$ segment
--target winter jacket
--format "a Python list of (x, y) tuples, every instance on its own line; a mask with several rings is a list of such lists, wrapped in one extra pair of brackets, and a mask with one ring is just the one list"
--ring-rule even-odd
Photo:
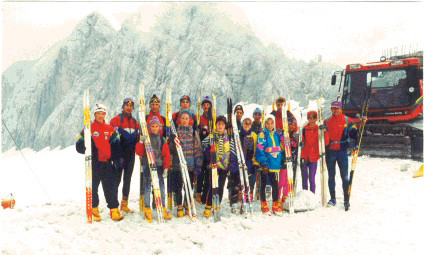
[[(107, 124), (95, 121), (90, 125), (91, 131), (92, 159), (93, 161), (108, 162), (112, 159), (115, 159), (120, 153), (120, 141), (113, 127)], [(76, 149), (78, 153), (84, 154), (85, 152), (84, 133), (84, 129), (78, 137), (76, 144)]]
[(255, 157), (256, 161), (261, 165), (265, 165), (269, 168), (270, 172), (279, 172), (281, 167), (282, 157), (282, 151), (280, 146), (280, 142), (282, 134), (274, 131), (275, 130), (269, 131), (268, 129), (264, 129), (264, 131), (260, 133), (257, 141), (257, 145)]
[[(283, 129), (282, 120), (282, 114), (274, 110), (270, 114), (274, 115), (275, 117), (275, 121), (276, 131), (279, 132)], [(297, 132), (298, 128), (296, 119), (294, 115), (289, 111), (287, 109), (287, 115), (288, 123), (294, 123), (296, 124), (295, 129), (290, 133), (294, 133)]]
[(136, 143), (139, 141), (139, 124), (136, 119), (130, 115), (126, 116), (128, 115), (122, 113), (115, 116), (110, 122), (110, 124), (120, 136), (122, 156), (127, 156), (134, 153)]
[(252, 126), (251, 130), (256, 134), (258, 134), (263, 131), (262, 124), (263, 123), (258, 123), (252, 122)]
[(255, 159), (256, 148), (257, 136), (254, 132), (250, 130), (246, 132), (243, 128), (240, 132), (240, 138), (243, 152), (245, 159), (246, 165), (248, 169), (248, 174), (253, 174), (254, 170), (253, 165), (257, 165), (258, 166), (259, 164)]
[(208, 130), (209, 130), (209, 126), (208, 117), (204, 114), (203, 113), (200, 117), (200, 122), (198, 128), (201, 142), (202, 141), (207, 137), (209, 133)]
[(337, 116), (332, 115), (330, 118), (328, 118), (325, 124), (329, 137), (329, 143), (325, 144), (328, 146), (329, 144), (329, 150), (335, 150), (346, 151), (349, 146), (350, 139), (357, 139), (358, 132), (355, 124), (352, 120), (343, 114), (340, 114)]
[[(318, 125), (313, 126), (315, 127), (310, 127), (309, 125), (305, 125), (302, 132), (302, 140), (304, 145), (301, 151), (301, 158), (303, 159), (307, 162), (317, 162), (319, 158), (319, 146), (318, 131), (319, 133)], [(325, 141), (327, 141), (324, 143), (328, 144), (329, 140), (328, 132), (324, 132)]]
[(151, 110), (147, 116), (146, 115), (146, 120), (147, 126), (154, 115), (155, 116), (160, 120), (161, 126), (159, 130), (159, 134), (165, 137), (166, 133), (165, 132), (166, 123), (166, 119), (163, 115), (162, 117), (159, 112), (153, 113)]
[[(227, 170), (229, 169), (234, 172), (238, 172), (238, 168), (237, 157), (234, 144), (234, 139), (230, 139), (227, 133), (223, 133), (219, 134), (214, 132), (213, 138), (215, 147), (217, 164), (218, 168), (223, 170)], [(202, 146), (204, 155), (204, 159), (207, 165), (209, 165), (211, 161), (210, 149), (211, 149), (209, 136), (202, 141)]]
[[(201, 144), (196, 131), (193, 135), (193, 130), (191, 126), (185, 127), (180, 125), (177, 129), (178, 137), (184, 156), (189, 171), (193, 171), (197, 168), (201, 168), (203, 163), (203, 154)], [(180, 162), (175, 142), (175, 135), (173, 134), (168, 141), (169, 141), (169, 145), (170, 151), (172, 158), (172, 164), (175, 169), (180, 169)]]
[[(169, 149), (168, 144), (163, 137), (159, 134), (149, 134), (152, 148), (154, 154), (156, 166), (158, 167), (162, 167), (163, 169), (168, 168), (169, 170), (170, 166), (170, 153)], [(144, 141), (141, 141), (137, 143), (136, 148), (136, 154), (142, 158), (142, 161), (143, 167), (147, 169), (149, 165), (148, 160), (146, 156), (145, 144)]]

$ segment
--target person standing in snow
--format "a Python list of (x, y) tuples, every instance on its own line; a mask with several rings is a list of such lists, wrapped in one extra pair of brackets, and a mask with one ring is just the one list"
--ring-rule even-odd
[(244, 111), (242, 106), (240, 105), (236, 105), (234, 109), (234, 114), (236, 115), (236, 119), (237, 127), (239, 131), (242, 130), (242, 123), (241, 125), (242, 118), (244, 114)]
[(354, 122), (342, 113), (342, 103), (339, 101), (333, 101), (331, 105), (332, 116), (326, 120), (325, 126), (321, 127), (326, 129), (329, 137), (329, 141), (326, 145), (327, 148), (326, 153), (326, 161), (328, 173), (328, 184), (331, 198), (326, 205), (331, 206), (336, 206), (336, 201), (335, 186), (336, 162), (338, 164), (342, 181), (344, 197), (344, 204), (345, 208), (350, 206), (347, 203), (349, 182), (348, 171), (348, 167), (349, 167), (347, 150), (349, 146), (350, 139), (354, 139), (357, 140), (358, 132)]
[[(99, 203), (98, 188), (101, 182), (102, 183), (103, 191), (107, 202), (107, 206), (110, 210), (110, 216), (113, 221), (121, 221), (124, 217), (120, 213), (118, 209), (119, 203), (117, 197), (118, 192), (116, 184), (115, 186), (116, 176), (116, 171), (112, 164), (111, 159), (118, 155), (120, 150), (119, 137), (114, 131), (113, 127), (105, 123), (105, 118), (107, 114), (105, 105), (100, 104), (96, 104), (96, 109), (94, 113), (95, 120), (90, 125), (91, 130), (92, 160), (92, 212), (93, 220), (99, 222), (102, 220), (98, 209)], [(86, 149), (84, 142), (84, 129), (80, 134), (76, 143), (76, 149), (78, 153), (84, 154)]]
[(253, 119), (252, 128), (251, 128), (254, 133), (255, 131), (255, 134), (258, 134), (263, 131), (261, 120), (262, 116), (262, 112), (259, 108), (255, 108), (254, 112), (253, 113)]
[[(161, 125), (159, 118), (157, 116), (153, 116), (148, 124), (149, 134), (151, 144), (154, 155), (159, 181), (160, 191), (162, 204), (165, 200), (165, 194), (164, 179), (167, 178), (169, 167), (170, 169), (170, 154), (168, 144), (165, 139), (160, 133)], [(150, 195), (152, 191), (151, 176), (150, 174), (145, 174), (143, 178), (144, 196), (144, 212), (145, 214), (144, 219), (150, 223), (152, 222), (152, 211), (150, 205)], [(144, 138), (137, 143), (136, 148), (136, 154), (143, 159), (142, 160), (143, 169), (150, 169), (148, 160), (146, 155), (146, 151), (144, 143)], [(165, 207), (163, 205), (162, 210), (163, 216), (165, 220), (170, 220), (172, 217), (167, 212)], [(147, 134), (143, 134), (144, 137)]]
[[(188, 169), (190, 178), (190, 185), (193, 185), (195, 173), (200, 173), (203, 162), (203, 154), (199, 138), (197, 131), (193, 132), (193, 128), (189, 125), (190, 115), (188, 111), (184, 110), (180, 113), (181, 124), (176, 130)], [(174, 174), (173, 178), (175, 197), (176, 195), (177, 209), (177, 218), (180, 218), (184, 216), (182, 200), (183, 196), (182, 197), (183, 180), (179, 157), (174, 139), (176, 134), (173, 134), (169, 139), (169, 146), (171, 155)], [(188, 216), (188, 209), (186, 204), (185, 205), (185, 212)]]
[[(315, 193), (316, 187), (315, 182), (315, 178), (317, 167), (317, 163), (319, 159), (319, 144), (318, 133), (317, 116), (317, 112), (312, 110), (307, 112), (308, 124), (303, 127), (302, 134), (302, 144), (299, 145), (302, 147), (301, 156), (301, 166), (302, 186), (303, 190), (308, 190), (308, 185), (311, 192)], [(328, 140), (328, 135), (326, 131), (324, 134), (326, 140)]]
[(185, 110), (189, 112), (190, 116), (190, 126), (192, 126), (194, 131), (198, 130), (197, 129), (197, 118), (196, 114), (190, 112), (191, 101), (189, 96), (185, 95), (180, 98), (180, 107), (181, 107), (179, 112), (175, 112), (172, 114), (172, 118), (174, 122), (176, 127), (180, 125), (181, 123), (181, 117), (180, 115), (181, 111)]
[[(226, 132), (226, 124), (227, 122), (225, 116), (218, 116), (216, 120), (216, 131), (213, 135), (214, 143), (216, 154), (217, 169), (218, 175), (219, 202), (222, 202), (224, 187), (226, 179), (227, 178), (229, 169), (234, 171), (238, 171), (237, 166), (237, 157), (235, 153), (235, 149), (233, 139), (230, 139), (229, 135)], [(204, 149), (204, 159), (208, 167), (209, 174), (212, 171), (210, 166), (211, 158), (210, 148), (209, 137), (202, 140), (202, 146)], [(203, 217), (207, 218), (211, 217), (210, 216), (212, 205), (212, 185), (209, 186), (206, 205)], [(233, 203), (238, 201), (236, 197), (236, 201), (232, 201)], [(211, 185), (212, 181), (210, 179), (209, 182)], [(211, 174), (208, 175), (211, 179)]]
[[(196, 192), (195, 196), (197, 203), (202, 204), (206, 204), (206, 198), (208, 191), (209, 180), (208, 175), (207, 165), (204, 160), (200, 173), (196, 171)], [(202, 141), (209, 136), (208, 112), (210, 107), (212, 107), (212, 102), (209, 96), (205, 96), (201, 102), (203, 113), (200, 117), (200, 121), (198, 129), (200, 134), (200, 141)]]
[(278, 202), (278, 175), (281, 170), (282, 152), (280, 145), (282, 134), (275, 131), (275, 118), (272, 114), (265, 117), (265, 129), (259, 134), (258, 138), (255, 158), (260, 165), (262, 170), (261, 177), (260, 197), (261, 201), (261, 212), (268, 214), (269, 210), (265, 194), (266, 179), (269, 177), (272, 184), (272, 210), (275, 215), (282, 216), (282, 211)]
[(133, 213), (134, 211), (129, 209), (128, 202), (131, 180), (134, 166), (135, 154), (135, 148), (136, 144), (139, 140), (139, 124), (136, 119), (131, 115), (134, 108), (134, 101), (130, 98), (125, 98), (122, 105), (122, 112), (114, 117), (110, 122), (110, 124), (120, 136), (121, 140), (121, 153), (120, 158), (114, 161), (114, 165), (117, 171), (116, 184), (118, 189), (123, 175), (122, 199), (121, 203), (120, 210), (126, 213)]

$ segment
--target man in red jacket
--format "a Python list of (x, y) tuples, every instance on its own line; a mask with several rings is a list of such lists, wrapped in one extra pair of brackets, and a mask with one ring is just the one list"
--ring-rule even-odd
[(132, 213), (135, 211), (128, 209), (128, 201), (131, 179), (134, 167), (135, 153), (135, 146), (139, 139), (139, 124), (136, 119), (131, 115), (134, 108), (134, 101), (130, 98), (125, 98), (122, 107), (122, 112), (114, 117), (109, 123), (115, 128), (116, 132), (120, 134), (121, 144), (121, 153), (120, 158), (114, 161), (114, 165), (117, 170), (117, 177), (116, 184), (118, 188), (123, 174), (123, 180), (121, 210), (126, 213)]
[[(92, 210), (93, 220), (99, 222), (101, 218), (98, 207), (99, 205), (98, 188), (101, 181), (108, 208), (110, 208), (110, 216), (112, 220), (119, 221), (123, 219), (118, 209), (119, 203), (117, 197), (117, 187), (115, 184), (115, 177), (116, 173), (111, 162), (111, 158), (119, 152), (119, 139), (114, 131), (113, 127), (105, 123), (106, 111), (106, 107), (101, 104), (96, 104), (96, 109), (94, 114), (95, 120), (90, 126), (91, 130), (92, 160)], [(78, 138), (76, 145), (76, 149), (78, 153), (84, 154), (86, 149), (84, 142), (84, 129)]]
[(343, 185), (344, 201), (345, 208), (350, 206), (347, 203), (349, 179), (348, 176), (348, 155), (347, 150), (349, 146), (350, 139), (355, 139), (356, 141), (358, 132), (354, 122), (342, 113), (342, 103), (339, 101), (333, 101), (331, 105), (332, 116), (326, 120), (325, 127), (329, 136), (329, 141), (326, 152), (326, 161), (328, 173), (328, 184), (331, 198), (326, 205), (331, 206), (336, 206), (335, 183), (335, 176), (336, 172), (335, 168), (336, 162), (338, 164)]

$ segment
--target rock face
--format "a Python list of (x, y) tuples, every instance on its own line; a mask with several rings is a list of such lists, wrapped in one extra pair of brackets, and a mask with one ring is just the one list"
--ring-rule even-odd
[[(17, 62), (2, 73), (2, 117), (20, 149), (27, 147), (38, 150), (47, 147), (65, 147), (74, 143), (76, 134), (82, 129), (82, 93), (84, 89), (90, 88), (90, 103), (93, 110), (95, 103), (100, 102), (109, 107), (109, 119), (121, 111), (122, 100), (126, 97), (132, 97), (137, 101), (138, 84), (143, 81), (146, 85), (146, 101), (154, 92), (163, 102), (165, 98), (165, 85), (173, 84), (173, 110), (179, 109), (179, 98), (183, 95), (190, 95), (194, 104), (198, 89), (206, 96), (215, 91), (218, 102), (218, 113), (225, 113), (226, 97), (232, 97), (234, 102), (242, 101), (262, 104), (265, 97), (269, 105), (278, 95), (288, 96), (304, 105), (321, 95), (330, 100), (334, 98), (336, 91), (328, 85), (332, 72), (340, 68), (335, 65), (313, 62), (305, 62), (287, 58), (281, 49), (274, 45), (265, 46), (254, 35), (250, 28), (235, 23), (214, 8), (214, 4), (182, 4), (168, 9), (158, 20), (155, 26), (148, 33), (138, 30), (143, 17), (136, 13), (123, 23), (119, 31), (115, 31), (108, 21), (97, 13), (90, 14), (77, 25), (69, 37), (53, 46), (38, 60)], [(16, 145), (2, 124), (2, 151), (4, 151)], [(165, 106), (160, 111), (165, 112)]]

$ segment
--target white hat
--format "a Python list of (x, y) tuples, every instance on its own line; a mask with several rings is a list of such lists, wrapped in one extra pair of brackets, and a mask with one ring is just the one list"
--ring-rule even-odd
[(265, 117), (264, 122), (265, 122), (265, 124), (268, 119), (272, 119), (274, 123), (274, 127), (273, 127), (275, 130), (276, 126), (275, 116), (271, 114), (267, 114)]
[(101, 104), (96, 104), (96, 108), (94, 112), (94, 113), (99, 112), (103, 112), (107, 114), (106, 107), (105, 105)]

